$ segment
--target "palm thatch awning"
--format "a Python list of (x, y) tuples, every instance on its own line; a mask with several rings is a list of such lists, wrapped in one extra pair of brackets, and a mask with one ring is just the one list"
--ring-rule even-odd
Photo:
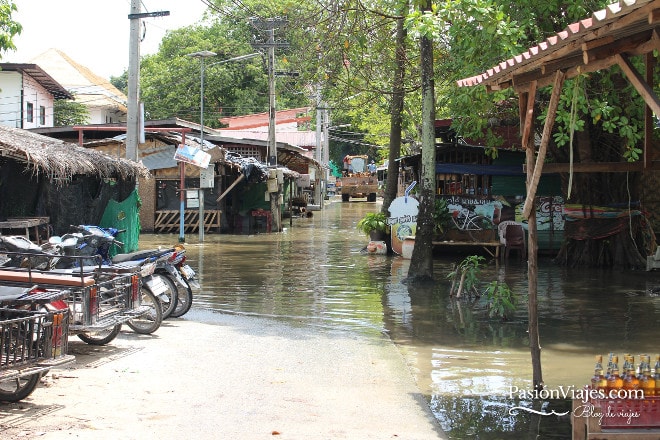
[(75, 144), (66, 142), (20, 129), (0, 126), (0, 157), (10, 158), (16, 161), (25, 163), (27, 168), (35, 175), (45, 175), (49, 178), (57, 180), (68, 179), (76, 175), (97, 175), (104, 178), (133, 179), (139, 177), (149, 177), (149, 172), (143, 165), (121, 158), (115, 158), (100, 152), (80, 147)]

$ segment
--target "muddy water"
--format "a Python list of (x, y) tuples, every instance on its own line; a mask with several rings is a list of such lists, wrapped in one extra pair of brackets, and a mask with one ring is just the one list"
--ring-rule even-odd
[[(405, 355), (419, 386), (446, 432), (454, 439), (532, 438), (571, 438), (568, 417), (536, 416), (524, 411), (510, 414), (511, 407), (539, 405), (546, 411), (565, 412), (569, 407), (566, 399), (549, 399), (533, 402), (522, 392), (531, 389), (531, 370), (526, 321), (527, 265), (512, 257), (505, 266), (491, 261), (483, 266), (481, 281), (504, 281), (521, 298), (516, 313), (506, 322), (488, 316), (484, 299), (450, 300), (446, 276), (465, 255), (438, 255), (434, 262), (435, 284), (415, 288), (401, 282), (406, 278), (409, 261), (400, 257), (372, 256), (362, 252), (368, 240), (354, 229), (363, 213), (380, 209), (380, 204), (363, 202), (335, 203), (307, 218), (285, 219), (283, 233), (246, 235), (206, 235), (204, 243), (199, 245), (197, 235), (187, 235), (188, 261), (199, 273), (202, 290), (195, 292), (194, 309), (272, 317), (297, 325), (316, 326), (321, 331), (345, 331), (389, 335)], [(660, 284), (658, 273), (560, 269), (547, 259), (539, 263), (539, 306), (543, 377), (548, 389), (557, 394), (569, 394), (587, 384), (593, 372), (595, 354), (660, 353), (657, 333), (660, 326), (660, 298), (652, 293)], [(179, 235), (142, 235), (139, 245), (144, 248), (175, 243)]]

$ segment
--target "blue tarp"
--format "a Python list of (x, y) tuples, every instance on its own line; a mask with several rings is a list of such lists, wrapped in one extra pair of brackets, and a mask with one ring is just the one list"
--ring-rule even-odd
[(439, 163), (436, 163), (436, 173), (453, 174), (491, 175), (492, 176), (524, 176), (523, 167), (522, 165), (491, 165), (469, 164)]

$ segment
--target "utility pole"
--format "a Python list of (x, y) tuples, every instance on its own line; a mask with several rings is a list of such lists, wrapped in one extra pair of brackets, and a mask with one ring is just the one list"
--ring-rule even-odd
[[(275, 30), (285, 26), (289, 21), (285, 18), (273, 18), (269, 19), (251, 18), (250, 22), (255, 29), (266, 32), (267, 38), (265, 42), (252, 43), (252, 46), (256, 49), (268, 49), (268, 72), (269, 94), (269, 122), (267, 162), (269, 166), (277, 167), (277, 150), (275, 125), (276, 109), (275, 84), (275, 49), (278, 48), (288, 47), (288, 43), (284, 41), (275, 41)], [(279, 183), (275, 192), (269, 190), (270, 196), (271, 213), (273, 220), (274, 227), (278, 232), (281, 231), (281, 213), (279, 199), (281, 192)]]
[[(315, 159), (319, 164), (323, 164), (323, 150), (325, 146), (322, 142), (322, 135), (324, 126), (323, 119), (323, 112), (322, 107), (324, 106), (321, 100), (320, 87), (317, 87), (316, 106), (317, 106), (316, 115), (316, 144)], [(318, 175), (314, 177), (315, 185), (315, 192), (314, 196), (316, 200), (321, 200), (321, 193), (320, 188), (322, 179), (321, 174), (323, 169), (318, 169)], [(319, 203), (319, 206), (321, 210), (324, 203)]]
[(267, 49), (268, 53), (268, 65), (269, 103), (269, 124), (268, 147), (268, 165), (277, 165), (277, 152), (275, 132), (276, 99), (275, 92), (275, 49), (287, 47), (290, 45), (285, 41), (275, 41), (275, 30), (287, 25), (289, 21), (285, 18), (275, 18), (267, 19), (251, 18), (250, 22), (255, 29), (266, 32), (267, 38), (265, 42), (258, 42), (251, 45), (256, 49)]
[(126, 155), (127, 159), (137, 162), (138, 158), (139, 115), (139, 76), (140, 48), (140, 18), (141, 4), (140, 0), (131, 0), (131, 6), (129, 18), (130, 22), (129, 49), (128, 87), (127, 120)]

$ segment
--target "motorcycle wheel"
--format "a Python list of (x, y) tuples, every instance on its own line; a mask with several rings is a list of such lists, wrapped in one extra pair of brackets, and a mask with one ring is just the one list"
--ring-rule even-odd
[(178, 292), (178, 299), (176, 307), (169, 316), (173, 317), (180, 317), (186, 314), (190, 309), (192, 305), (193, 297), (193, 293), (188, 281), (184, 279), (185, 287), (181, 286), (177, 284)]
[(39, 383), (41, 376), (47, 373), (37, 373), (27, 376), (4, 381), (0, 382), (0, 401), (11, 402), (17, 402), (26, 398), (34, 391)]
[(108, 328), (103, 330), (92, 332), (78, 333), (78, 338), (88, 344), (97, 346), (106, 345), (117, 337), (121, 330), (122, 324), (118, 324), (113, 327)]
[(178, 299), (178, 290), (174, 282), (164, 273), (158, 273), (153, 276), (160, 276), (165, 284), (168, 286), (168, 290), (160, 295), (167, 297), (167, 301), (161, 301), (163, 319), (167, 319), (172, 313), (177, 305)]
[(140, 316), (127, 321), (128, 326), (137, 333), (142, 334), (151, 334), (159, 328), (162, 322), (162, 306), (159, 299), (149, 290), (144, 287), (140, 289), (141, 299), (141, 304), (149, 306), (149, 310)]

